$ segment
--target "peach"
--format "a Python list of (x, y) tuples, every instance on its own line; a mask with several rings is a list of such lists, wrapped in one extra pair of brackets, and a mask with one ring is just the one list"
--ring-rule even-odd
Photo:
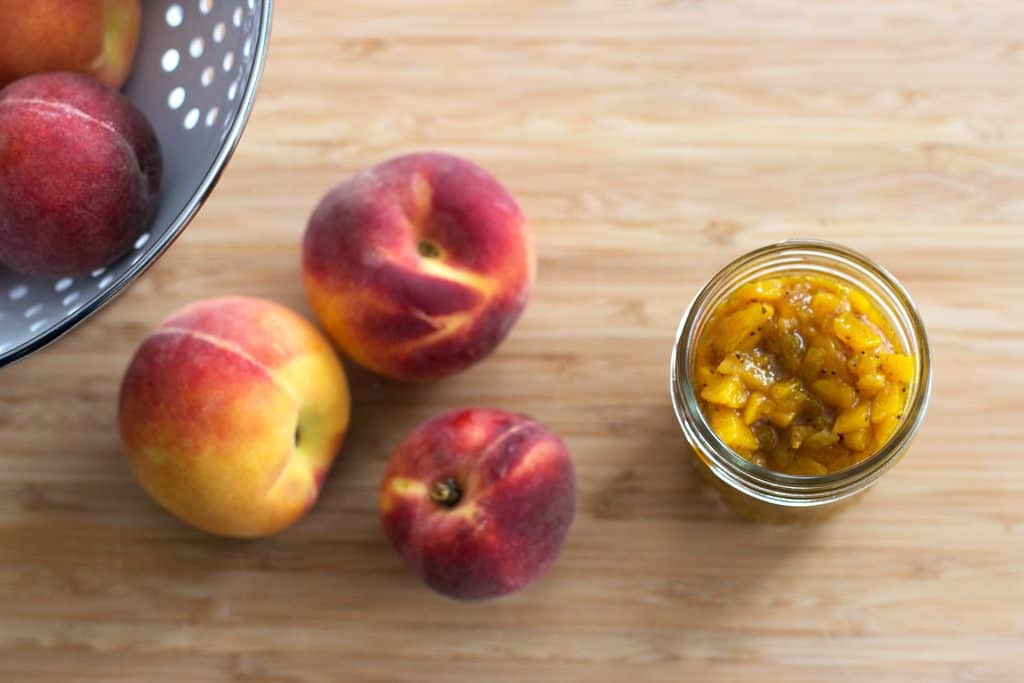
[(25, 76), (40, 72), (73, 71), (92, 76), (111, 88), (120, 88), (129, 75), (138, 43), (142, 16), (140, 0), (0, 0), (0, 87)]
[(470, 162), (437, 152), (400, 157), (359, 174), (332, 190), (314, 211), (305, 236), (303, 262), (305, 287), (314, 311), (339, 347), (354, 360), (379, 374), (405, 381), (435, 380), (462, 370), (490, 354), (506, 336), (526, 306), (535, 273), (534, 251), (525, 219), (515, 200), (494, 178)]
[(248, 298), (222, 298), (195, 303), (174, 314), (145, 339), (128, 368), (121, 388), (119, 418), (124, 453), (140, 485), (164, 508), (187, 523), (211, 533), (240, 538), (269, 536), (293, 524), (311, 508), (344, 438), (349, 421), (350, 397), (345, 373), (329, 341), (301, 316), (273, 302)]
[(525, 416), (490, 409), (471, 409), (447, 413), (421, 426), (395, 451), (388, 465), (381, 488), (380, 507), (383, 529), (408, 566), (435, 590), (450, 597), (467, 600), (494, 598), (525, 587), (555, 561), (574, 516), (574, 468), (568, 449), (554, 433)]
[(122, 96), (87, 77), (67, 72), (29, 76), (0, 91), (0, 261), (12, 268), (31, 275), (50, 276), (78, 275), (108, 264), (126, 252), (150, 220), (156, 204), (162, 172), (162, 158), (156, 135), (144, 115)]

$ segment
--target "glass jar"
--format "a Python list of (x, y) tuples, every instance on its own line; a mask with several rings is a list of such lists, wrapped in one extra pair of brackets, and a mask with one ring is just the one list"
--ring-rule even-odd
[[(862, 254), (834, 243), (814, 240), (792, 240), (760, 248), (737, 259), (716, 274), (692, 301), (678, 328), (670, 364), (670, 390), (677, 419), (694, 453), (694, 464), (725, 502), (745, 517), (766, 522), (810, 522), (832, 513), (860, 498), (904, 454), (923, 421), (931, 390), (931, 365), (926, 332), (918, 310), (905, 289), (889, 272)], [(698, 342), (718, 305), (739, 287), (754, 280), (783, 275), (825, 274), (865, 293), (890, 322), (903, 351), (918, 360), (901, 422), (887, 442), (872, 456), (845, 470), (818, 476), (791, 475), (770, 470), (748, 460), (725, 445), (710, 426), (701, 409), (695, 389), (695, 364)]]

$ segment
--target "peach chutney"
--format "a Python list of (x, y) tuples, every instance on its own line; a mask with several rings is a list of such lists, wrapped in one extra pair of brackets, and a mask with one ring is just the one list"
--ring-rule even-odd
[(793, 475), (822, 475), (851, 467), (877, 452), (895, 431), (903, 415), (915, 369), (915, 358), (905, 354), (889, 322), (864, 293), (833, 277), (817, 274), (795, 274), (752, 281), (740, 287), (715, 310), (698, 342), (695, 374), (702, 412), (713, 430), (726, 445), (747, 459), (770, 470)]

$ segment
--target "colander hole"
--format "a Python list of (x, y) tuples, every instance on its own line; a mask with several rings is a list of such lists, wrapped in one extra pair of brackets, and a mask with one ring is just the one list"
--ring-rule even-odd
[(234, 52), (229, 52), (224, 56), (223, 63), (223, 68), (226, 73), (231, 70), (234, 64)]
[(214, 4), (214, 0), (199, 0), (199, 10), (204, 14), (208, 14), (212, 11)]
[(198, 123), (200, 116), (199, 109), (193, 108), (186, 115), (184, 121), (184, 127), (188, 130), (193, 130)]
[(205, 121), (207, 127), (212, 127), (216, 123), (219, 113), (219, 107), (212, 107), (207, 113)]
[(69, 278), (62, 278), (55, 283), (54, 288), (57, 293), (63, 292), (70, 288), (73, 284), (73, 279)]
[(230, 85), (227, 92), (227, 96), (229, 100), (233, 101), (237, 95), (238, 87), (238, 82), (234, 80)]
[(32, 324), (29, 328), (30, 333), (34, 334), (38, 332), (44, 328), (48, 324), (48, 320), (44, 318), (39, 320)]
[(106, 272), (106, 268), (99, 268), (94, 270), (90, 272), (90, 276), (95, 279), (101, 276)]
[(255, 7), (255, 0), (248, 0), (248, 6), (252, 11)]
[(215, 75), (215, 69), (212, 67), (207, 67), (202, 71), (201, 76), (201, 82), (203, 86), (209, 86), (213, 82)]
[(174, 71), (180, 65), (180, 55), (178, 51), (172, 48), (166, 51), (161, 58), (161, 65), (164, 71), (169, 73)]
[(239, 5), (234, 11), (232, 17), (232, 21), (235, 27), (240, 27), (242, 23), (243, 17), (243, 9)]
[(184, 15), (182, 7), (177, 4), (172, 4), (167, 8), (165, 16), (167, 25), (173, 28), (179, 27), (183, 23)]
[(75, 291), (69, 294), (63, 298), (61, 303), (63, 307), (68, 307), (80, 298), (80, 292)]
[(104, 277), (97, 285), (97, 289), (105, 289), (113, 283), (114, 279), (114, 275), (111, 274)]
[(226, 33), (226, 26), (224, 22), (220, 22), (215, 25), (212, 33), (213, 39), (216, 43), (220, 43), (224, 40)]
[(251, 37), (246, 39), (243, 45), (243, 55), (247, 58), (251, 56), (253, 42)]
[(134, 243), (133, 248), (137, 250), (143, 248), (148, 242), (150, 238), (150, 233), (147, 232), (142, 234)]
[(190, 41), (189, 48), (189, 53), (193, 58), (198, 59), (204, 54), (205, 42), (202, 37), (195, 37)]
[(28, 287), (23, 284), (11, 288), (8, 293), (9, 299), (13, 301), (17, 301), (24, 298), (28, 292)]
[(170, 93), (168, 97), (168, 106), (173, 110), (179, 109), (183, 104), (186, 97), (186, 92), (184, 88), (180, 87), (175, 87)]
[(43, 304), (36, 304), (25, 310), (24, 315), (25, 318), (31, 318), (35, 316), (43, 310)]

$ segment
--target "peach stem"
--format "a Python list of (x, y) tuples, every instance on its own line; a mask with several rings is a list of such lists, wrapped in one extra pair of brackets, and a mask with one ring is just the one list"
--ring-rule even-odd
[(432, 488), (429, 495), (432, 500), (440, 505), (450, 508), (458, 504), (462, 497), (462, 493), (456, 481), (451, 478), (436, 482)]
[(442, 253), (440, 247), (435, 243), (426, 239), (420, 239), (417, 245), (417, 250), (422, 258), (430, 258), (428, 259), (440, 258)]

